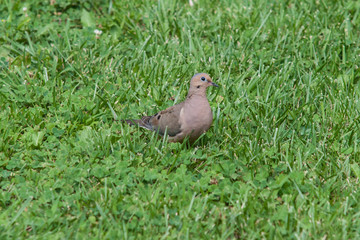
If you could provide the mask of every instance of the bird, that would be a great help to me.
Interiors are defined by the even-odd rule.
[[[210,128],[213,120],[213,116],[211,108],[206,95],[206,90],[209,86],[220,87],[215,83],[214,83],[208,73],[197,73],[191,78],[189,90],[186,99],[182,102],[172,106],[151,116],[145,116],[140,119],[134,119],[124,120],[130,125],[137,125],[140,127],[157,132],[159,135],[163,136],[167,133],[169,142],[183,142],[186,138],[191,143],[193,143],[204,133]]]

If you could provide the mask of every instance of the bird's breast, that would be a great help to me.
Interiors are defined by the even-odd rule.
[[[180,118],[182,123],[182,125],[187,132],[192,132],[197,135],[201,134],[209,129],[212,123],[213,117],[211,109],[207,98],[198,98],[194,97],[191,101],[186,102],[181,110],[180,114]]]

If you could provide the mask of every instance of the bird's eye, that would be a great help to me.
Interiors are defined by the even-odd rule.
[[[205,77],[201,77],[201,81],[205,81],[207,79]]]

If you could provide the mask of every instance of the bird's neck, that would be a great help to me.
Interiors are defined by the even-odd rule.
[[[206,88],[202,87],[198,88],[194,87],[195,88],[190,88],[188,93],[187,98],[188,99],[194,96],[199,96],[207,98],[206,97]]]

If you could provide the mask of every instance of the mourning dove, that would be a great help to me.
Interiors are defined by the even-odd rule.
[[[218,87],[218,85],[212,82],[212,80],[208,74],[204,73],[198,73],[192,77],[188,94],[184,102],[182,102],[159,112],[152,116],[145,116],[138,120],[124,120],[131,125],[139,125],[139,126],[156,132],[162,136],[166,133],[169,137],[169,141],[174,142],[181,142],[188,137],[191,144],[210,128],[213,118],[212,112],[206,95],[206,91],[207,87],[212,86]]]

